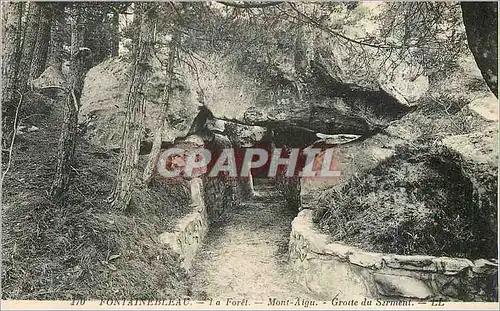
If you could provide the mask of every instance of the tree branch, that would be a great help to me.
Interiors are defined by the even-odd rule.
[[[348,41],[354,43],[361,45],[377,48],[386,49],[402,49],[403,47],[404,46],[400,46],[382,45],[372,44],[356,40],[348,37],[342,34],[335,31],[324,25],[297,9],[293,3],[288,3],[291,8],[299,15],[304,18],[309,22],[320,29],[329,33],[335,36],[339,37]]]
[[[228,6],[238,8],[261,8],[279,5],[285,2],[281,1],[270,2],[258,3],[240,3],[224,1],[216,1],[219,3]]]

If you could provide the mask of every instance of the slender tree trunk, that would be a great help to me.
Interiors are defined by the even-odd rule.
[[[110,44],[108,54],[110,56],[118,56],[119,48],[120,33],[119,32],[119,14],[116,10],[113,14],[110,27],[111,27],[110,36]]]
[[[49,49],[47,63],[47,67],[52,66],[61,72],[62,71],[63,55],[63,43],[64,39],[63,32],[65,24],[65,16],[64,12],[65,8],[65,3],[57,3],[53,5],[53,20],[51,24]]]
[[[12,2],[3,4],[6,15],[6,21],[3,30],[4,35],[2,44],[3,48],[2,55],[2,113],[3,116],[2,129],[3,134],[2,149],[9,144],[16,126],[14,123],[14,116],[16,108],[17,79],[19,66],[19,59],[21,36],[21,20],[24,3],[15,3]]]
[[[58,159],[55,176],[50,193],[55,200],[61,198],[68,188],[71,180],[71,171],[74,158],[74,154],[77,138],[78,116],[80,105],[80,101],[86,67],[85,63],[88,50],[83,47],[83,31],[84,33],[82,13],[78,4],[74,3],[72,9],[71,36],[71,57],[68,92],[66,100],[68,110],[65,112],[61,135],[58,146]]]
[[[498,97],[498,19],[497,2],[461,2],[462,13],[469,47],[482,74],[482,75],[491,91]]]
[[[145,102],[143,91],[144,87],[147,82],[151,72],[151,62],[154,51],[154,35],[156,19],[156,12],[158,4],[151,2],[148,3],[145,2],[137,4],[136,18],[140,20],[134,54],[135,62],[133,68],[127,102],[127,110],[121,149],[121,157],[119,170],[117,175],[115,188],[111,198],[113,207],[123,209],[127,208],[131,201],[132,195],[131,190],[137,182],[139,153],[141,140],[142,139],[145,113]]]
[[[23,93],[28,89],[28,84],[29,80],[34,48],[37,41],[38,27],[40,19],[41,11],[41,3],[31,2],[29,5],[28,14],[24,34],[22,46],[22,52],[20,62],[19,77],[18,84],[19,82],[19,87]]]
[[[38,28],[38,32],[32,58],[30,71],[29,82],[39,77],[46,68],[46,62],[47,58],[50,39],[52,18],[52,9],[53,5],[44,3],[40,4],[41,8],[40,21]]]
[[[168,121],[167,119],[172,89],[172,83],[174,76],[174,70],[176,58],[178,54],[178,50],[176,44],[176,35],[174,34],[172,39],[170,42],[168,62],[166,72],[166,79],[167,79],[161,100],[163,107],[162,111],[157,122],[157,127],[154,131],[154,139],[149,161],[144,171],[143,179],[146,184],[150,183],[156,165],[158,153],[160,152],[163,135],[163,133]]]

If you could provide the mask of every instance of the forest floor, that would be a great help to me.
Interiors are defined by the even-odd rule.
[[[217,298],[226,299],[230,297],[237,299],[246,298],[267,303],[269,296],[284,299],[310,298],[314,299],[308,291],[294,281],[292,272],[288,264],[288,244],[292,221],[297,212],[289,209],[271,185],[255,185],[256,195],[251,200],[244,202],[235,210],[227,211],[220,220],[212,224],[206,240],[196,256],[191,272],[191,280],[193,288],[193,296],[199,299]]]
[[[61,200],[55,201],[48,196],[54,175],[57,158],[57,148],[61,129],[64,101],[51,100],[38,94],[31,94],[25,98],[20,111],[20,124],[32,129],[18,134],[15,141],[11,166],[2,186],[2,299],[69,299],[83,297],[91,299],[122,297],[141,299],[184,296],[188,294],[187,276],[180,270],[179,259],[157,241],[158,234],[172,228],[178,219],[189,212],[189,199],[184,192],[159,186],[143,189],[134,194],[134,204],[130,210],[123,211],[110,208],[107,198],[112,191],[119,158],[118,154],[97,147],[80,138],[77,143],[71,187]],[[2,167],[2,172],[7,165],[4,153]]]

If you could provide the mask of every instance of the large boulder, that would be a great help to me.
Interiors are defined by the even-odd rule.
[[[333,159],[338,167],[340,172],[340,176],[333,178],[321,178],[301,179],[301,208],[316,210],[323,207],[318,204],[318,200],[322,200],[323,193],[324,195],[328,189],[334,189],[339,190],[350,181],[363,175],[364,172],[372,170],[383,162],[392,157],[395,153],[395,147],[404,143],[404,140],[397,137],[378,134],[366,140],[356,143],[336,146]]]
[[[273,86],[273,76],[267,77],[265,81],[260,81],[252,77],[252,72],[246,72],[232,64],[230,60],[220,59],[215,56],[207,56],[212,67],[208,70],[199,73],[197,77],[188,80],[190,87],[200,86],[203,90],[205,106],[218,118],[245,124],[275,128],[292,127],[302,127],[313,132],[332,134],[342,133],[367,134],[376,132],[411,109],[408,99],[401,98],[402,90],[392,94],[387,90],[394,90],[403,85],[403,80],[393,84],[389,81],[380,82],[376,79],[372,80],[368,75],[364,76],[365,80],[355,83],[345,80],[333,80],[334,73],[325,70],[311,75],[306,88],[301,89],[300,80],[291,80],[287,86]],[[406,94],[406,98],[410,98],[413,104],[426,91],[427,83],[425,87],[411,86],[406,85],[405,88],[419,91]],[[409,83],[410,77],[405,84],[419,84],[421,79]],[[345,72],[349,68],[349,64],[344,62]]]
[[[448,137],[443,140],[444,145],[460,154],[462,161],[463,172],[471,179],[478,189],[486,187],[490,189],[493,185],[488,186],[488,183],[497,178],[498,162],[498,130],[496,124],[480,132],[476,132],[468,134]],[[496,186],[494,191],[496,194]],[[491,202],[496,202],[496,200]]]
[[[485,120],[498,122],[499,106],[498,99],[492,94],[494,93],[490,93],[484,97],[478,98],[472,101],[467,105],[468,109],[473,111],[480,116]]]
[[[307,61],[312,65],[304,69],[296,68],[304,71],[300,78],[281,72],[281,67],[272,63],[256,64],[250,59],[248,66],[242,67],[233,64],[230,59],[221,59],[212,55],[206,57],[211,70],[200,72],[198,77],[191,79],[191,86],[199,85],[203,89],[205,105],[217,118],[253,125],[277,128],[292,126],[299,126],[314,132],[321,132],[331,134],[343,133],[362,134],[374,133],[385,127],[390,122],[404,115],[427,91],[428,81],[426,76],[412,77],[407,73],[415,69],[401,64],[390,77],[384,75],[374,76],[374,72],[385,72],[375,66],[368,68],[357,76],[352,75],[356,61],[334,57],[340,47],[332,46],[330,52],[319,58]],[[287,77],[286,85],[276,85],[277,76],[254,78],[261,66],[276,67],[275,71]],[[381,61],[374,56],[368,58],[367,63],[374,64]]]
[[[238,147],[245,148],[251,147],[262,140],[267,133],[267,129],[263,127],[255,126],[251,126],[225,121],[225,132],[228,136],[232,143]]]
[[[191,52],[179,51],[184,64],[176,68],[176,94],[169,105],[167,128],[163,129],[162,141],[170,141],[188,134],[200,106],[206,107],[217,119],[282,131],[291,128],[309,133],[374,135],[415,108],[429,91],[429,80],[416,59],[401,58],[398,53],[387,54],[385,50],[370,45],[354,43],[314,27],[303,26],[299,27],[288,20],[278,20],[275,27],[266,29],[246,28],[238,34],[245,39],[230,41],[216,48],[206,46],[201,42],[186,42],[186,50],[191,43]],[[120,125],[124,118],[130,66],[130,61],[125,56],[103,62],[88,72],[83,93],[81,122],[89,123],[87,135],[100,145],[117,148],[121,137]],[[334,16],[340,25],[327,25],[333,29],[339,26],[343,35],[355,39],[381,36],[381,30],[372,25],[381,11],[383,4],[361,4],[353,10],[339,9]],[[151,140],[152,133],[156,132],[158,116],[162,109],[161,94],[166,82],[164,66],[169,54],[159,50],[155,59],[153,78],[148,84],[145,140]],[[248,38],[254,39],[258,33],[256,44],[237,45]],[[158,34],[159,41],[166,40],[166,34]],[[344,17],[349,19],[348,26],[340,22]]]
[[[448,148],[456,152],[460,155],[460,165],[462,172],[472,184],[474,191],[473,195],[478,215],[487,215],[485,218],[490,220],[489,226],[493,232],[497,232],[497,196],[498,184],[497,180],[498,176],[498,132],[497,125],[493,125],[483,131],[462,135],[457,135],[445,138],[442,143]]]
[[[94,143],[109,149],[120,148],[125,117],[131,67],[130,61],[125,57],[116,57],[105,61],[89,70],[86,77],[81,99],[82,105],[78,122],[86,124],[86,137]],[[196,94],[181,81],[175,80],[173,87],[174,90],[169,102],[166,126],[162,131],[162,141],[173,142],[176,137],[186,137],[198,111],[199,104],[196,98]],[[162,101],[162,93],[165,87],[166,77],[160,63],[153,63],[153,75],[149,81],[144,92],[146,99],[146,111],[144,141],[152,142],[155,133],[159,127],[160,116],[164,108]]]
[[[54,66],[50,66],[45,69],[43,73],[36,79],[32,81],[32,85],[34,89],[62,88],[62,89],[66,88],[66,83],[67,85],[66,79],[59,69]]]
[[[191,87],[199,86],[203,91],[205,105],[218,118],[270,128],[301,127],[307,130],[329,134],[347,133],[356,134],[369,134],[377,132],[412,109],[428,91],[429,81],[416,59],[404,59],[388,51],[367,45],[352,43],[315,27],[298,26],[285,19],[276,23],[274,28],[258,29],[260,38],[256,40],[251,26],[238,35],[244,38],[240,42],[248,39],[255,43],[241,46],[228,40],[219,53],[199,51],[200,60],[196,68],[203,68],[187,80]],[[368,21],[381,13],[380,5],[362,4],[350,12],[340,6],[335,11],[336,20],[349,19],[349,26],[341,25],[344,35],[355,39],[380,36],[380,29],[375,29]],[[306,11],[315,7],[304,5],[300,8]],[[359,15],[363,18],[351,18]]]

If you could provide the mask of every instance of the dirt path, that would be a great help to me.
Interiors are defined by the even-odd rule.
[[[219,298],[225,299],[229,297],[267,302],[268,298],[275,297],[279,299],[305,298],[314,299],[302,287],[294,282],[287,263],[287,253],[290,230],[290,225],[296,213],[288,209],[271,186],[267,185],[257,185],[256,190],[256,195],[251,201],[243,203],[237,210],[228,211],[218,222],[213,224],[207,237],[195,260],[192,268],[193,290],[193,296],[198,299]]]

